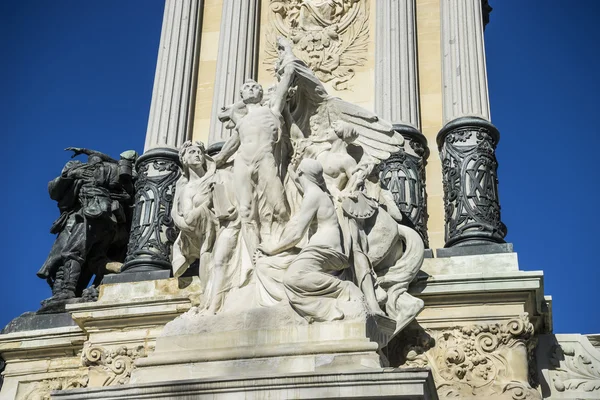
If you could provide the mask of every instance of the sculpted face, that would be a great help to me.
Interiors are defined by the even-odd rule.
[[[242,85],[240,92],[242,100],[247,104],[256,104],[261,102],[263,97],[263,89],[261,85],[256,82],[252,81],[248,81]]]
[[[195,145],[191,145],[191,146],[187,148],[182,158],[182,164],[189,166],[204,165],[204,150],[200,147]]]

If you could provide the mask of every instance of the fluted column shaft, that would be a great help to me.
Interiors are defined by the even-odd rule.
[[[425,168],[429,151],[427,147],[427,141],[420,131],[420,120],[416,33],[416,0],[386,0],[376,2],[375,103],[375,111],[380,118],[392,121],[394,129],[405,137],[405,150],[393,155],[380,166],[380,176],[382,185],[393,193],[397,205],[406,215],[423,238],[428,248],[427,225],[427,197],[425,184]]]
[[[376,1],[376,30],[375,111],[378,116],[396,124],[408,125],[420,129],[418,78],[416,43],[416,9],[415,0],[388,0],[384,1]]]
[[[470,116],[478,117],[490,121],[490,115],[484,40],[484,27],[481,0],[441,0],[442,35],[441,35],[443,60],[442,64],[443,78],[443,106],[444,124],[461,117]]]
[[[191,137],[191,112],[193,108],[194,84],[200,38],[199,34],[201,22],[200,17],[204,0],[166,0],[151,106],[144,150],[159,147],[178,148],[183,142]]]
[[[209,139],[209,144],[226,140],[229,135],[229,131],[216,117],[221,107],[234,103],[239,97],[239,89],[247,78],[257,79],[257,71],[259,36],[260,0],[223,0],[223,8],[220,28],[219,47],[213,97]]]
[[[173,243],[177,236],[177,231],[170,216],[175,189],[175,184],[180,175],[178,148],[191,137],[193,104],[200,39],[201,17],[203,6],[203,0],[166,0],[153,92],[144,151],[136,164],[138,175],[135,186],[135,204],[127,256],[120,275],[112,279],[140,280],[169,277],[171,268],[170,258]]]

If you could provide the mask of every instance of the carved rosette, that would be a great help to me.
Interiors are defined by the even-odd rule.
[[[394,125],[394,129],[405,138],[405,151],[394,154],[379,166],[379,175],[381,185],[392,193],[395,201],[400,210],[409,218],[415,229],[423,239],[427,249],[429,246],[427,232],[427,223],[428,219],[425,169],[429,155],[429,151],[426,138],[416,129],[406,125]]]
[[[442,164],[445,216],[445,247],[492,243],[503,243],[507,230],[500,218],[500,206],[498,194],[497,163],[495,149],[499,139],[499,131],[489,122],[480,118],[467,117],[457,119],[447,124],[436,136]]]
[[[146,356],[146,351],[143,345],[138,347],[129,349],[124,346],[111,350],[98,346],[90,346],[83,349],[82,356],[82,365],[89,367],[89,387],[95,387],[114,386],[128,383],[134,366],[134,362],[137,358]]]
[[[402,345],[400,363],[410,367],[428,367],[432,370],[438,394],[442,398],[484,398],[488,397],[519,400],[524,399],[541,399],[539,392],[532,387],[534,383],[529,367],[535,346],[534,329],[526,314],[502,324],[487,324],[460,327],[443,330],[422,330],[405,333],[406,340]]]
[[[138,176],[135,187],[135,206],[127,256],[121,272],[125,273],[164,270],[171,270],[170,256],[173,244],[178,233],[170,214],[174,197],[175,184],[181,173],[179,166],[178,152],[174,149],[164,148],[150,150],[143,154],[136,163]]]

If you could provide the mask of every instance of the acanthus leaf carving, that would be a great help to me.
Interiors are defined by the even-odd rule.
[[[600,373],[599,366],[591,359],[577,350],[573,346],[566,344],[553,346],[550,361],[556,372],[552,377],[553,386],[560,392],[571,391],[580,391],[591,392],[600,390]]]

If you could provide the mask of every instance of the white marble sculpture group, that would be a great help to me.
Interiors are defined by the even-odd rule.
[[[276,71],[279,82],[265,94],[260,84],[250,79],[242,85],[240,101],[222,108],[219,118],[233,133],[214,159],[207,155],[203,143],[186,141],[179,152],[183,173],[177,184],[172,216],[181,233],[174,245],[172,264],[174,276],[180,276],[198,258],[205,302],[200,312],[208,315],[246,308],[267,307],[285,303],[310,323],[346,319],[365,313],[389,317],[396,321],[397,332],[413,320],[423,307],[423,302],[406,292],[423,262],[423,241],[417,232],[403,224],[403,216],[389,192],[380,186],[375,167],[394,153],[403,151],[404,140],[389,124],[366,110],[329,95],[320,81],[308,67],[292,53],[290,43],[279,38]]]

